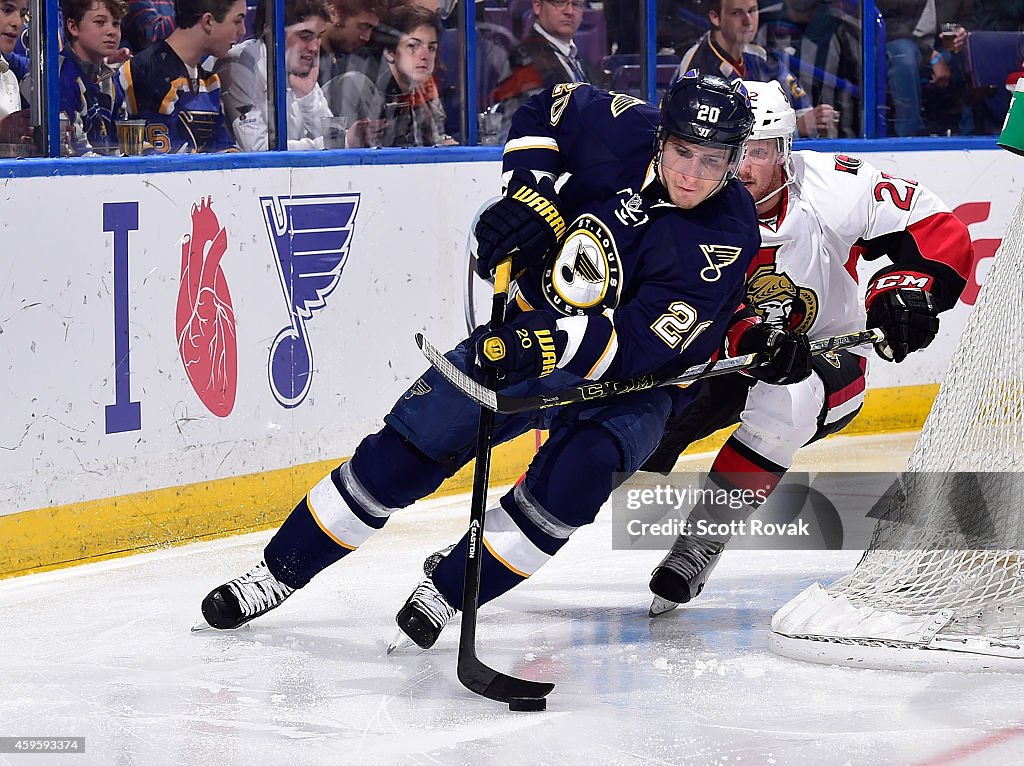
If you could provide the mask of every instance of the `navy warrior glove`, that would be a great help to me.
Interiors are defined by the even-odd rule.
[[[473,348],[474,359],[469,366],[482,373],[488,370],[496,371],[503,388],[523,381],[547,376],[554,371],[558,358],[565,350],[568,340],[567,332],[557,329],[555,317],[542,311],[528,311],[522,313],[511,322],[495,330],[484,332],[476,341]]]
[[[759,322],[745,331],[739,340],[737,351],[742,355],[753,353],[760,355],[765,361],[745,371],[748,375],[760,381],[774,385],[786,385],[799,382],[810,376],[812,355],[807,334],[781,330],[765,322]]]
[[[938,311],[932,296],[928,289],[932,281],[929,276],[913,272],[890,272],[877,274],[868,284],[865,304],[867,309],[867,328],[881,328],[886,337],[885,344],[876,345],[876,352],[883,358],[897,363],[903,361],[909,353],[927,347],[936,335],[939,327]]]
[[[502,260],[514,254],[513,274],[517,274],[532,263],[539,261],[560,242],[566,232],[566,224],[558,209],[560,203],[551,180],[546,178],[538,182],[531,171],[519,169],[512,173],[505,196],[482,212],[476,225],[477,253],[476,271],[483,278],[488,278]]]

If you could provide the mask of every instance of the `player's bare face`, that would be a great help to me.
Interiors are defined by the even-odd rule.
[[[24,24],[28,15],[28,0],[0,0],[0,53],[5,54],[12,53],[16,46]]]
[[[211,16],[208,28],[207,53],[219,58],[225,56],[233,45],[243,38],[245,34],[245,17],[246,9],[245,0],[236,0],[229,9],[223,20],[218,22]]]
[[[422,26],[414,29],[408,34],[401,37],[391,59],[396,81],[404,87],[419,87],[432,77],[436,62],[438,43],[436,30],[431,26]]]
[[[784,158],[779,148],[777,139],[748,140],[745,154],[738,171],[738,177],[756,202],[764,199],[783,186],[783,166]],[[777,196],[765,201],[765,207],[770,208],[777,203]],[[759,208],[759,212],[767,211]]]
[[[722,0],[720,14],[709,13],[710,20],[717,25],[718,33],[724,42],[731,46],[742,46],[752,42],[757,32],[758,26],[758,5],[757,0]]]
[[[303,77],[309,74],[313,67],[318,63],[321,41],[327,26],[327,22],[319,16],[314,16],[285,28],[286,52],[286,65],[289,74],[296,75]]]
[[[72,40],[72,49],[82,60],[97,64],[102,63],[104,58],[113,54],[118,48],[121,37],[120,20],[113,17],[105,4],[96,1],[91,8],[85,12],[80,22],[75,22],[72,18],[67,21],[68,33]]]
[[[722,179],[731,167],[729,149],[693,144],[671,136],[663,143],[660,162],[661,180],[666,189],[673,204],[683,209],[690,209],[700,204],[718,188]]]

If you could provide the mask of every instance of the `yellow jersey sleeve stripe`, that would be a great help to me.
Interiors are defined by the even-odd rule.
[[[609,366],[617,350],[617,335],[614,327],[612,327],[610,336],[605,348],[601,355],[590,370],[585,377],[589,379],[597,379]]]

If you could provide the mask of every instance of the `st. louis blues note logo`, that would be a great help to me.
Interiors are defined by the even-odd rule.
[[[708,266],[702,269],[700,273],[702,280],[709,282],[715,282],[722,276],[722,268],[729,266],[737,260],[742,251],[741,247],[716,244],[701,244],[700,248],[708,262]]]
[[[270,387],[277,401],[285,407],[295,407],[303,401],[309,391],[313,370],[312,352],[305,327],[315,312],[326,305],[326,299],[337,285],[349,253],[360,194],[261,197],[260,201],[284,295],[291,318],[290,325],[281,330],[272,343],[268,367]]]
[[[616,305],[620,288],[620,264],[614,238],[606,225],[594,216],[585,213],[573,223],[552,265],[544,271],[543,291],[550,304],[558,311],[567,315],[584,314],[588,311]]]

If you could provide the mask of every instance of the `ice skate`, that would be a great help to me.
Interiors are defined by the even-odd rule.
[[[452,544],[427,556],[423,563],[423,571],[425,576],[430,577],[440,563],[454,548],[456,544]]]
[[[433,646],[448,621],[457,613],[457,609],[451,605],[437,589],[428,576],[418,585],[396,616],[396,621],[402,633],[424,650]]]
[[[724,547],[722,543],[694,536],[680,535],[667,555],[653,571],[649,587],[654,596],[649,612],[651,618],[673,610],[680,604],[688,602],[699,595],[712,571],[717,564]]]
[[[454,548],[456,544],[453,544],[434,552],[427,556],[423,563],[423,571],[428,579],[440,563]],[[396,651],[404,649],[414,645],[413,641],[402,629],[398,629],[387,648],[387,654],[390,655]]]
[[[200,622],[193,626],[192,631],[204,630],[208,627],[220,630],[235,629],[278,606],[295,590],[277,580],[271,573],[264,562],[260,561],[255,567],[244,575],[220,586],[209,593],[202,602],[202,612],[205,623]]]

